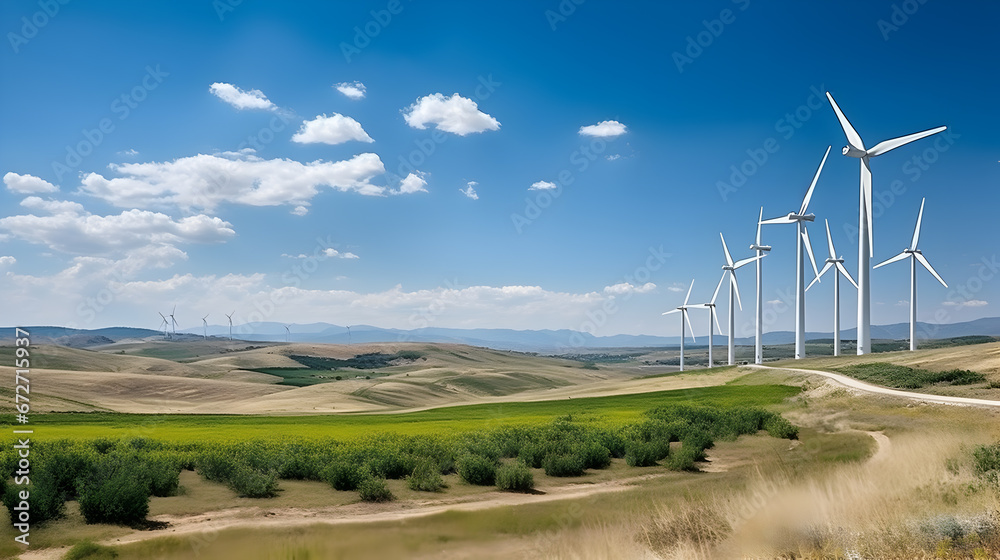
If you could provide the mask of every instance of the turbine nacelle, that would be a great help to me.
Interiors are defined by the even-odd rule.
[[[748,247],[752,250],[757,251],[767,252],[771,250],[773,248],[770,246],[754,244],[753,244]]]
[[[794,221],[806,221],[811,222],[815,221],[815,214],[799,214],[791,213],[788,215],[788,219]]]
[[[842,154],[849,157],[862,158],[868,155],[868,152],[863,150],[858,149],[852,146],[844,146],[842,149]]]

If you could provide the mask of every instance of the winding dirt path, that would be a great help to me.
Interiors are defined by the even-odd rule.
[[[844,375],[825,371],[761,365],[746,365],[749,368],[791,372],[825,377],[847,387],[871,393],[893,396],[914,400],[933,403],[996,407],[1000,407],[1000,401],[965,397],[938,395],[899,390],[870,384]]]

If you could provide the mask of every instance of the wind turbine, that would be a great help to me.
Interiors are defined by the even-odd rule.
[[[229,338],[231,342],[233,340],[232,331],[233,324],[232,319],[232,315],[235,314],[235,309],[232,313],[228,314],[226,314],[226,316],[229,322]]]
[[[207,320],[208,314],[201,319],[203,320],[204,332],[204,339],[208,340],[207,339]]]
[[[860,136],[840,109],[828,91],[827,96],[845,133],[848,143],[841,152],[846,156],[860,159],[859,230],[859,252],[858,281],[859,287],[857,332],[857,354],[861,355],[871,352],[870,289],[870,259],[873,249],[872,176],[869,158],[877,156],[914,141],[947,130],[944,126],[880,142],[867,151]]]
[[[763,299],[762,294],[762,259],[765,254],[771,250],[771,246],[761,245],[761,230],[763,211],[763,207],[761,207],[757,227],[755,241],[749,248],[755,251],[758,258],[756,262],[756,305],[755,328],[755,364],[762,364],[762,303]]]
[[[826,220],[826,231],[828,243],[829,257],[826,259],[824,267],[806,289],[807,291],[815,283],[829,270],[835,268],[834,275],[834,356],[840,356],[840,314],[839,291],[839,282],[840,274],[844,275],[857,290],[858,285],[853,279],[844,265],[845,260],[837,256],[832,240],[828,220]]]
[[[684,342],[685,334],[684,325],[686,320],[688,326],[691,327],[692,341],[697,342],[693,334],[694,330],[689,318],[688,311],[689,307],[688,302],[693,286],[694,279],[692,281],[683,304],[672,310],[662,313],[662,315],[666,315],[678,312],[678,311],[682,313],[681,328],[680,361],[680,371],[684,371]]]
[[[349,339],[349,345],[353,344],[352,343],[351,336],[351,332],[349,324],[346,328],[347,328],[347,331]]]
[[[176,304],[169,316],[171,320],[171,330],[173,335],[176,335],[176,327],[177,323],[175,319]]]
[[[169,324],[166,318],[162,313],[163,312],[158,312],[161,317],[162,321],[161,324],[164,330],[164,339],[168,338],[168,326]]]
[[[724,272],[710,302],[706,303],[691,305],[690,308],[705,308],[710,309],[710,315],[708,357],[708,368],[714,367],[713,353],[714,339],[714,332],[715,328],[719,328],[721,334],[723,334],[721,330],[721,323],[718,319],[716,308],[716,301],[721,288],[722,284],[725,279],[725,272]]]
[[[290,335],[290,326],[288,325],[284,325],[284,327],[286,331],[286,343],[290,342],[289,341]]]
[[[802,251],[804,245],[817,279],[819,275],[805,223],[815,221],[815,215],[806,213],[812,195],[831,148],[828,146],[798,211],[790,213],[786,216],[767,220],[761,223],[766,224],[778,224],[795,223],[797,227],[796,240],[796,306],[795,359],[802,359],[805,355],[805,302],[804,263]]]
[[[724,278],[728,272],[730,280],[729,301],[728,333],[728,365],[735,365],[735,345],[734,341],[735,321],[734,296],[736,301],[742,311],[742,305],[740,300],[738,284],[736,279],[735,270],[751,262],[757,261],[763,257],[758,256],[747,258],[734,262],[721,232],[719,237],[721,238],[727,264],[722,267],[724,271],[723,276]]]
[[[918,260],[945,288],[949,287],[933,268],[917,247],[925,199],[922,199],[921,206],[910,246],[897,255],[875,266],[875,268],[910,257],[911,261],[910,304],[910,351],[916,350],[916,265]]]

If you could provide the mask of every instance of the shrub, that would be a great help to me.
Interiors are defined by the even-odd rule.
[[[646,442],[631,442],[628,446],[625,455],[626,464],[631,467],[643,467],[654,466],[660,458],[663,446],[669,451],[669,445],[664,446],[658,443]]]
[[[438,469],[437,463],[433,459],[427,458],[422,458],[417,463],[412,474],[408,477],[407,482],[409,488],[418,491],[434,492],[439,491],[444,487],[444,482]]]
[[[978,446],[973,449],[973,462],[974,470],[977,475],[982,476],[1000,471],[1000,443],[991,445],[982,445]]]
[[[40,454],[40,460],[35,466],[35,474],[44,471],[51,476],[51,480],[59,493],[64,500],[76,498],[77,494],[76,486],[79,478],[87,474],[91,466],[97,459],[97,455],[85,448],[76,446],[70,442],[63,440],[45,446]]]
[[[55,480],[51,474],[40,472],[31,477],[31,484],[26,486],[6,484],[2,497],[2,501],[10,513],[11,524],[19,523],[18,514],[14,508],[21,503],[20,491],[25,491],[29,492],[28,505],[29,523],[34,524],[41,524],[47,521],[63,517],[65,510],[65,502]]]
[[[708,432],[699,429],[695,429],[688,432],[682,440],[683,444],[682,448],[690,449],[696,460],[700,461],[705,459],[704,450],[714,447],[714,443],[711,436]]]
[[[459,458],[456,464],[458,473],[462,480],[470,484],[486,486],[490,486],[494,484],[497,464],[495,460],[490,458],[478,455],[468,454]]]
[[[763,427],[768,433],[772,437],[794,440],[797,439],[798,432],[798,428],[793,425],[787,420],[779,415],[775,414],[764,422]]]
[[[366,464],[371,473],[376,476],[388,479],[399,479],[403,478],[411,473],[415,467],[415,459],[410,455],[393,446],[387,446],[375,450],[373,454],[368,460]]]
[[[274,497],[278,492],[277,479],[277,473],[273,471],[261,471],[245,465],[238,465],[232,473],[228,482],[229,487],[241,497],[250,498],[267,498]]]
[[[677,471],[694,471],[698,470],[694,462],[704,459],[703,452],[695,448],[693,448],[685,444],[675,453],[671,456],[667,464],[668,468]]]
[[[496,471],[496,485],[499,489],[504,491],[527,492],[534,488],[534,482],[533,475],[528,466],[518,460],[517,462],[501,465]]]
[[[150,491],[149,480],[134,457],[110,455],[101,459],[92,469],[89,477],[81,478],[78,487],[78,501],[81,512],[87,523],[109,523],[127,525],[133,525],[144,520],[148,512]]]
[[[387,487],[384,479],[370,476],[364,479],[358,486],[359,495],[363,501],[372,502],[385,502],[394,500],[396,498]]]
[[[341,460],[337,460],[329,464],[326,468],[322,470],[320,475],[322,479],[329,483],[335,490],[348,491],[357,490],[359,485],[368,473],[364,469],[354,464],[348,463]]]
[[[617,428],[607,429],[597,430],[594,435],[596,441],[608,449],[612,457],[621,458],[625,456],[626,448],[628,441],[624,434],[624,430]]]
[[[179,486],[180,462],[166,453],[156,453],[145,457],[143,461],[143,468],[150,481],[150,491],[153,496],[163,497],[175,495]]]
[[[63,556],[63,560],[110,560],[118,557],[117,551],[110,547],[97,544],[89,540],[85,540],[76,544]]]
[[[608,467],[611,462],[611,453],[606,447],[595,441],[589,441],[582,444],[578,451],[583,463],[583,468],[588,469],[603,469]]]
[[[208,480],[218,482],[227,482],[236,468],[236,461],[229,455],[219,451],[214,450],[200,454],[195,460],[195,467],[196,471]]]
[[[288,451],[288,459],[281,464],[278,470],[278,476],[282,479],[305,480],[320,480],[320,464],[316,457],[307,453],[300,449]]]
[[[573,454],[548,454],[543,461],[543,465],[546,475],[558,477],[569,477],[582,475],[584,471],[584,463],[580,456]]]
[[[540,445],[533,443],[528,443],[521,447],[517,458],[531,468],[540,468],[545,455],[545,451]]]

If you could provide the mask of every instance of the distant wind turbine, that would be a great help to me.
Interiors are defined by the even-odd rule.
[[[917,247],[920,231],[925,199],[923,198],[910,246],[897,255],[875,266],[876,269],[887,264],[911,257],[910,306],[910,351],[916,351],[916,265],[918,261],[943,285],[947,288],[947,284],[933,268]]]
[[[817,280],[819,275],[805,223],[815,221],[815,215],[806,213],[810,200],[830,151],[831,147],[828,146],[798,211],[790,213],[786,216],[776,218],[763,221],[762,224],[780,224],[795,223],[797,227],[796,238],[796,282],[795,359],[805,358],[805,303],[804,262],[802,251],[804,245]]]
[[[666,315],[678,312],[678,311],[682,313],[681,326],[680,361],[679,359],[680,371],[684,371],[684,346],[685,332],[684,327],[686,321],[691,330],[692,341],[696,342],[694,335],[694,330],[689,318],[688,311],[689,308],[688,303],[693,285],[694,280],[692,280],[683,304],[672,310],[662,313],[662,315]]]
[[[169,316],[171,320],[171,330],[173,335],[176,335],[176,329],[177,323],[175,319],[175,317],[176,305],[175,305],[172,312],[171,312]]]
[[[763,207],[761,207],[757,225],[755,241],[749,248],[755,251],[758,258],[756,262],[756,299],[755,332],[755,364],[762,364],[762,334],[763,322],[762,318],[763,314],[762,309],[763,298],[762,285],[762,259],[773,247],[761,244],[761,230],[763,211]]]
[[[204,339],[208,340],[207,339],[207,320],[208,314],[202,318],[203,322],[204,330]]]
[[[739,268],[751,262],[757,261],[764,257],[758,256],[747,258],[734,262],[726,244],[724,237],[720,231],[720,237],[723,246],[726,262],[722,269],[724,270],[723,277],[728,273],[730,280],[729,300],[728,335],[728,365],[735,365],[735,345],[734,341],[735,323],[735,314],[734,297],[741,310],[742,308],[735,271]]]
[[[826,220],[826,231],[828,243],[829,257],[826,259],[824,267],[812,282],[807,286],[806,291],[823,276],[827,271],[835,268],[834,275],[834,356],[840,356],[840,321],[839,278],[842,273],[857,290],[858,286],[844,265],[845,260],[838,257],[832,241],[828,220]]]
[[[710,302],[699,304],[691,305],[690,308],[706,308],[710,310],[709,319],[710,319],[709,328],[708,368],[714,367],[713,351],[714,341],[714,331],[717,327],[722,335],[721,324],[718,318],[716,310],[716,301],[721,288],[722,284],[726,277],[726,273],[724,272]]]
[[[288,343],[290,338],[290,326],[288,325],[284,325],[284,327],[286,331],[286,343]]]
[[[345,328],[347,328],[347,331],[349,339],[349,345],[353,344],[352,343],[351,334],[351,329],[349,325]]]
[[[158,312],[161,317],[162,321],[161,324],[163,328],[164,333],[163,331],[164,337],[165,339],[168,338],[168,328],[169,324],[166,318],[162,312]]]
[[[229,338],[231,342],[233,339],[232,330],[233,324],[232,319],[232,315],[235,314],[235,309],[232,313],[228,314],[226,314],[229,324]]]
[[[914,141],[947,130],[944,126],[880,142],[869,150],[865,149],[862,139],[841,110],[828,91],[827,96],[847,138],[848,145],[843,148],[842,153],[846,156],[860,159],[859,245],[858,288],[857,354],[861,355],[871,352],[870,283],[870,259],[873,248],[872,174],[870,166],[870,158],[877,156]]]

